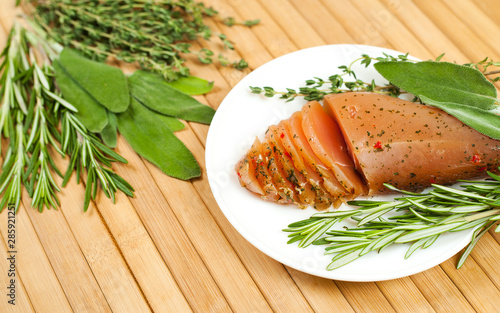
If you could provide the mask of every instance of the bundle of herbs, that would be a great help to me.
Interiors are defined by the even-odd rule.
[[[215,57],[223,66],[230,66],[240,69],[247,67],[245,60],[230,61],[221,52],[216,57],[214,51],[204,48],[193,52],[190,41],[201,39],[209,40],[214,36],[220,38],[222,48],[234,49],[233,43],[223,34],[214,34],[202,19],[207,17],[231,26],[235,24],[250,26],[257,24],[259,20],[238,23],[232,18],[222,18],[216,10],[206,7],[203,3],[190,0],[175,1],[169,0],[154,1],[136,0],[61,0],[57,1],[40,0],[33,1],[36,5],[33,15],[36,22],[43,27],[50,37],[64,46],[78,49],[86,56],[96,60],[103,61],[111,57],[131,63],[137,63],[144,69],[160,73],[168,80],[174,80],[181,76],[189,76],[189,69],[185,63],[186,56],[194,53],[202,63],[212,63]]]
[[[213,84],[201,78],[190,76],[184,58],[188,53],[195,53],[203,63],[211,63],[214,52],[206,49],[191,52],[189,41],[200,38],[211,39],[213,32],[202,22],[205,16],[216,18],[228,25],[236,24],[233,18],[221,19],[216,11],[194,1],[154,1],[126,0],[120,1],[65,0],[61,1],[29,1],[36,5],[32,15],[12,28],[5,48],[0,56],[0,130],[8,145],[5,152],[0,177],[1,211],[8,203],[19,207],[23,185],[32,199],[32,205],[42,211],[43,207],[59,207],[57,193],[60,189],[52,175],[57,174],[63,178],[62,186],[66,185],[75,171],[78,182],[86,177],[84,211],[95,197],[100,186],[107,197],[114,199],[117,190],[133,197],[133,187],[113,171],[112,162],[128,162],[111,149],[116,147],[118,131],[122,134],[136,152],[172,177],[187,180],[201,175],[200,167],[191,152],[173,133],[186,127],[180,120],[210,124],[215,111],[192,97],[210,92]],[[102,63],[110,58],[133,63],[143,67],[128,78],[119,68]],[[69,156],[69,166],[64,174],[57,168],[52,149],[62,157]],[[246,67],[244,60],[231,63],[221,54],[218,58],[223,66],[231,65],[239,69]],[[233,45],[223,34],[219,34],[223,47],[233,49]],[[258,21],[249,21],[241,24],[254,26]]]
[[[31,206],[42,210],[44,206],[55,208],[60,204],[56,193],[60,190],[53,177],[52,172],[64,178],[62,185],[66,184],[74,171],[76,170],[77,180],[81,180],[84,170],[88,172],[84,209],[88,207],[90,197],[95,195],[99,183],[107,196],[113,198],[116,191],[120,190],[129,195],[133,195],[133,188],[111,168],[111,163],[117,161],[126,163],[125,159],[103,144],[99,138],[88,130],[76,117],[77,109],[70,103],[62,98],[54,79],[54,69],[48,56],[54,56],[58,53],[37,33],[28,31],[19,24],[15,24],[10,33],[6,47],[0,56],[3,60],[0,66],[0,97],[2,101],[0,117],[0,129],[8,144],[4,157],[0,179],[0,191],[3,195],[0,204],[1,210],[9,203],[18,208],[21,198],[23,184],[32,200]],[[70,155],[71,161],[64,176],[54,162],[52,149],[61,156]]]

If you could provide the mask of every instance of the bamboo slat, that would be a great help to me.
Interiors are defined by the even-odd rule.
[[[476,311],[483,312],[494,312],[500,306],[500,297],[499,290],[477,264],[474,259],[470,259],[458,270],[456,270],[456,264],[458,261],[458,255],[440,264],[442,267],[453,282],[459,289]]]
[[[4,291],[2,295],[2,299],[0,301],[0,312],[16,312],[28,313],[35,312],[32,306],[19,273],[16,267],[19,263],[17,261],[19,256],[17,253],[9,252],[7,241],[2,240],[0,243],[0,270],[3,274],[0,279],[1,286]]]
[[[22,276],[26,291],[29,296],[32,307],[38,312],[56,313],[57,312],[64,313],[72,311],[71,307],[55,273],[26,211],[26,207],[23,204],[18,210],[15,217],[15,223],[16,243],[17,257],[16,264],[19,274]],[[6,213],[0,219],[0,231],[5,242],[7,242],[9,233]],[[40,281],[45,282],[40,285]]]
[[[436,312],[448,312],[451,308],[455,308],[463,312],[475,312],[475,311],[467,300],[460,291],[453,283],[440,266],[437,266],[418,274],[412,275],[411,278],[419,290],[431,305]]]
[[[379,282],[376,284],[391,304],[394,309],[398,312],[436,312],[422,294],[418,288],[409,277]]]
[[[133,205],[152,239],[193,311],[200,312],[230,312],[230,308],[213,279],[210,275],[204,263],[165,198],[142,160],[128,146],[125,140],[119,135],[117,152],[127,159],[129,163],[125,166],[117,167],[117,172],[134,186],[136,194],[143,194],[130,200]]]
[[[388,10],[390,10],[394,16],[396,16],[405,27],[409,29],[419,41],[423,43],[431,53],[433,55],[437,57],[443,53],[445,54],[442,60],[451,62],[466,63],[470,61],[453,43],[442,31],[442,30],[435,25],[432,20],[421,11],[419,7],[414,4],[411,0],[402,0],[398,2],[394,2],[390,0],[382,0]]]
[[[136,312],[150,312],[150,309],[127,265],[102,219],[94,203],[90,204],[88,211],[84,212],[81,206],[84,198],[84,187],[81,182],[78,186],[74,175],[69,181],[65,190],[61,192],[60,200],[62,209],[57,214],[62,214],[76,239],[83,255],[113,312],[130,312],[129,310]],[[99,193],[95,203],[110,201]],[[66,162],[60,162],[56,161],[56,165],[65,169],[67,166]],[[62,178],[56,177],[57,184],[61,186]],[[71,193],[66,192],[71,189]]]
[[[413,2],[435,23],[435,25],[442,30],[445,34],[473,63],[481,60],[492,53],[492,52],[488,45],[482,41],[478,39],[474,31],[469,28],[441,1],[432,1],[425,0]],[[443,16],[446,16],[446,21],[443,20]],[[467,44],[474,41],[473,45]]]
[[[498,17],[492,19],[481,9],[475,5],[472,1],[468,0],[457,1],[443,0],[444,4],[470,29],[474,32],[475,36],[478,38],[488,46],[490,51],[494,51],[495,55],[489,57],[495,58],[500,56],[500,49],[493,39],[492,41],[491,34],[500,34],[500,25],[494,22]]]
[[[133,275],[151,308],[155,312],[187,312],[191,310],[186,300],[148,233],[126,195],[118,193],[115,205],[108,199],[102,199],[99,203],[98,209],[108,228],[116,242]]]
[[[91,269],[85,258],[71,229],[60,211],[52,210],[45,210],[42,214],[27,206],[26,211],[31,221],[50,262],[73,310],[77,312],[111,312],[109,305],[93,274]],[[31,203],[28,195],[24,192],[23,197],[23,203]],[[75,207],[65,207],[64,210],[78,210],[82,202]]]
[[[179,181],[165,175],[157,168],[146,161],[147,167],[168,202],[209,270],[214,278],[225,297],[233,309],[246,311],[251,310],[262,312],[270,310],[267,303],[230,245],[209,211],[190,182]],[[203,157],[197,151],[203,150],[198,140],[189,132],[181,131],[176,134],[193,153],[195,157]]]

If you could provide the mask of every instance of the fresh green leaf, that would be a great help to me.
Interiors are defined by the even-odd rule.
[[[142,71],[136,71],[133,75],[129,77],[129,86],[131,94],[134,98],[147,107],[156,112],[173,117],[201,123],[210,124],[215,112],[211,107],[204,105],[192,97],[172,87],[164,80],[159,76]]]
[[[150,75],[144,75],[144,79],[148,79],[149,76],[152,81],[162,80],[166,82],[170,86],[180,91],[189,95],[201,95],[205,94],[209,92],[213,89],[213,83],[201,78],[193,76],[183,77],[171,82],[167,82],[162,76],[147,72]]]
[[[61,65],[66,69],[68,75],[80,86],[99,103],[112,112],[118,113],[126,110],[129,105],[130,99],[126,77],[120,69],[100,62],[93,61],[84,57],[77,52],[66,47],[61,53],[60,60]]]
[[[495,86],[478,70],[465,66],[447,62],[426,61],[413,63],[407,62],[387,61],[389,62],[379,62],[374,64],[375,69],[385,78],[391,83],[421,98],[423,96],[429,99],[441,102],[456,103],[467,106],[471,106],[486,110],[494,108],[497,95]]]
[[[152,112],[132,98],[130,107],[127,111],[118,115],[118,128],[121,133],[136,152],[155,165],[165,173],[170,176],[185,180],[200,176],[201,170],[193,155],[179,139],[174,134],[169,127],[162,123],[158,117],[159,115]]]
[[[102,131],[108,123],[108,119],[106,109],[102,106],[72,79],[67,73],[65,69],[57,59],[53,63],[57,83],[65,99],[75,107],[78,111],[75,115],[82,124],[90,131],[98,133]]]
[[[181,130],[185,128],[185,124],[180,121],[176,118],[165,115],[159,114],[145,107],[147,109],[153,113],[157,115],[158,120],[159,120],[165,124],[168,128],[174,132]]]
[[[494,139],[500,140],[500,116],[492,111],[481,109],[479,108],[452,102],[444,102],[435,100],[426,96],[420,96],[420,99],[426,104],[439,108],[481,133]]]
[[[100,134],[103,141],[108,147],[115,148],[117,144],[117,122],[115,113],[114,113],[110,111],[107,112],[108,118],[108,123],[105,128],[104,128]]]

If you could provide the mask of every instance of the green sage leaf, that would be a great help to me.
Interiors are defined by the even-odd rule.
[[[474,68],[447,62],[426,61],[414,63],[408,62],[386,61],[388,62],[379,62],[374,64],[375,69],[385,78],[391,83],[421,98],[423,96],[441,102],[459,103],[463,105],[476,107],[485,110],[489,110],[495,107],[495,102],[497,95],[494,85],[489,81],[485,77],[481,72]]]
[[[156,117],[161,121],[169,128],[174,132],[181,130],[185,128],[185,126],[182,122],[177,119],[176,118],[160,114],[155,113],[154,111],[147,109],[158,116]]]
[[[103,141],[108,147],[115,148],[117,144],[117,122],[115,113],[114,113],[110,111],[107,112],[108,118],[108,123],[105,127],[101,132],[100,134]]]
[[[60,59],[61,65],[65,68],[67,72],[75,81],[82,88],[87,92],[99,103],[112,112],[119,113],[125,111],[129,105],[130,100],[128,86],[126,77],[120,69],[101,62],[93,61],[84,57],[75,51],[67,48],[61,52]]]
[[[500,140],[500,116],[492,111],[486,110],[457,103],[449,102],[441,102],[425,96],[420,96],[420,99],[427,104],[438,108],[453,116],[462,122],[481,133],[494,139]]]
[[[208,106],[201,103],[189,95],[182,92],[170,86],[162,77],[143,71],[136,71],[133,75],[128,78],[131,95],[143,105],[156,112],[169,116],[179,118],[185,120],[208,124],[210,123],[216,111]]]
[[[175,81],[169,82],[165,81],[168,85],[186,94],[191,95],[201,95],[205,94],[209,92],[213,89],[213,83],[201,78],[193,76],[189,76],[187,77],[181,77]],[[162,76],[156,75],[159,78],[154,78],[154,80],[160,79],[164,80]]]
[[[58,60],[54,60],[53,65],[57,82],[57,83],[65,99],[75,107],[79,111],[74,114],[78,119],[89,131],[98,133],[102,131],[108,123],[107,110],[101,105],[91,96],[75,82]]]
[[[172,130],[159,119],[159,115],[146,108],[133,98],[131,98],[131,103],[127,111],[118,115],[118,129],[135,151],[140,155],[155,165],[167,175],[181,179],[187,180],[201,175],[201,170],[197,162],[192,154],[187,148],[174,134]]]

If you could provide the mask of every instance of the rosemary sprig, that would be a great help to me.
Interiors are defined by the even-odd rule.
[[[81,178],[84,168],[87,172],[87,177],[84,204],[84,211],[86,211],[91,199],[95,199],[99,182],[104,194],[115,202],[115,194],[118,189],[129,196],[133,196],[133,187],[127,182],[113,171],[111,167],[112,162],[117,162],[128,163],[125,159],[102,143],[98,137],[88,131],[78,119],[70,111],[65,111],[61,119],[62,129],[62,134],[61,138],[62,146],[62,150],[66,153],[72,154],[62,185],[64,187],[75,170],[78,182]]]
[[[303,248],[312,245],[325,245],[325,255],[333,255],[332,262],[327,266],[328,270],[336,269],[353,261],[372,251],[380,251],[393,244],[412,243],[404,258],[408,258],[419,248],[425,249],[434,243],[441,234],[475,228],[473,236],[469,245],[462,255],[456,267],[461,267],[477,242],[488,230],[496,224],[500,218],[500,176],[488,172],[490,179],[483,181],[467,181],[458,188],[453,188],[434,184],[430,190],[425,193],[419,194],[399,190],[386,183],[386,187],[405,194],[391,201],[382,201],[366,200],[350,201],[348,204],[359,207],[356,209],[314,214],[308,219],[291,224],[283,231],[290,232],[288,243],[298,242],[298,246]],[[339,230],[333,229],[335,225],[346,219],[350,219],[356,223],[356,227]],[[500,226],[495,230],[500,232]]]
[[[250,27],[258,24],[259,20],[238,22],[231,18],[222,18],[216,10],[206,7],[203,3],[190,0],[174,1],[112,0],[105,1],[87,0],[70,0],[54,1],[45,0],[36,2],[34,20],[56,41],[64,46],[77,48],[93,59],[102,60],[111,57],[131,63],[137,63],[145,69],[161,73],[165,78],[172,80],[189,74],[189,69],[184,63],[187,55],[194,54],[202,63],[213,63],[215,52],[205,48],[198,51],[191,51],[190,41],[201,39],[209,40],[213,36],[221,39],[222,49],[234,49],[233,43],[223,34],[213,34],[212,30],[204,23],[203,18],[208,17],[221,22],[228,26],[239,25]],[[216,58],[224,66],[232,66],[238,69],[248,67],[244,60],[230,62],[222,53]]]
[[[133,188],[112,170],[111,163],[115,161],[126,162],[123,158],[101,143],[100,139],[89,132],[74,116],[75,108],[60,96],[54,77],[54,72],[49,60],[57,55],[58,48],[41,36],[40,30],[29,30],[16,23],[11,30],[6,47],[0,56],[3,60],[0,64],[0,131],[9,144],[5,153],[0,176],[0,211],[8,204],[14,204],[18,209],[23,185],[32,199],[31,205],[41,211],[45,207],[59,207],[57,195],[60,189],[53,177],[53,173],[63,177],[53,158],[52,149],[62,157],[71,156],[70,165],[64,177],[63,187],[73,173],[76,169],[78,179],[87,170],[87,189],[92,188],[94,199],[99,183],[107,197],[114,198],[114,192],[121,190],[128,195],[133,195]],[[88,208],[90,197],[86,197],[83,210]],[[61,122],[62,131],[57,130]]]

